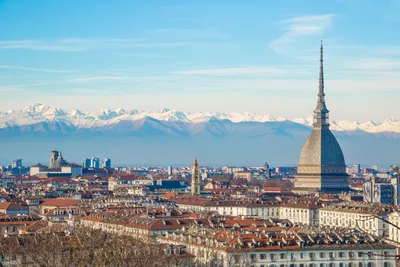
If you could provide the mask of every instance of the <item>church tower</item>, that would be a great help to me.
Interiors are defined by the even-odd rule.
[[[50,168],[52,169],[57,168],[57,160],[59,156],[59,152],[54,150],[55,151],[51,151],[50,156]]]
[[[193,165],[192,170],[191,190],[192,197],[193,196],[199,196],[200,194],[200,182],[201,182],[199,166],[198,165],[197,158],[196,158]]]
[[[304,144],[298,161],[297,174],[295,178],[294,191],[302,192],[303,191],[308,192],[312,191],[317,192],[339,192],[349,190],[348,181],[348,176],[346,173],[346,167],[343,154],[339,144],[329,128],[329,111],[326,106],[325,99],[323,64],[323,47],[321,42],[320,55],[319,80],[319,87],[317,105],[313,117],[313,130]]]

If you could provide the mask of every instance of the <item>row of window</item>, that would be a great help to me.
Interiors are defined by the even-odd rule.
[[[327,257],[333,259],[337,257],[339,258],[343,258],[347,257],[351,259],[355,257],[357,253],[353,252],[331,252],[327,253],[323,252],[317,253],[309,252],[311,253],[300,253],[300,258],[303,259],[308,257],[310,259],[316,259],[318,255],[319,259],[324,259]],[[274,260],[279,259],[287,259],[287,257],[290,257],[290,259],[294,259],[298,256],[293,253],[287,254],[289,253],[282,253],[274,254],[276,253],[272,253],[270,254],[269,255],[269,259]],[[372,257],[373,253],[371,252],[358,252],[357,254],[358,258],[368,257],[370,259],[374,258]],[[267,258],[267,254],[263,253],[259,255],[259,259],[264,260],[268,259]],[[250,254],[250,258],[253,260],[257,260],[257,254]],[[384,252],[385,255],[388,255],[388,252]]]
[[[325,263],[317,264],[312,264],[314,263],[306,264],[291,264],[285,265],[286,264],[275,265],[277,264],[263,265],[263,264],[258,266],[256,265],[252,265],[252,267],[378,267],[395,267],[389,262],[384,262],[383,265],[378,265],[378,266],[374,263],[373,262],[369,262],[367,263],[357,263],[359,264],[353,263],[342,263],[334,264],[336,263],[323,264]]]

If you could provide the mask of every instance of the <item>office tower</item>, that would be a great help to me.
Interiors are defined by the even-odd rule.
[[[22,166],[22,159],[16,159],[18,160],[14,160],[12,163],[12,168],[21,168]]]
[[[111,159],[107,158],[105,158],[104,163],[104,168],[111,168]]]
[[[94,168],[98,168],[96,169],[100,168],[100,159],[96,157],[92,157],[91,159],[91,163],[90,167]]]
[[[168,175],[172,175],[173,174],[173,170],[172,166],[168,166]]]
[[[353,164],[351,171],[351,173],[356,174],[361,173],[361,169],[360,164]]]
[[[376,171],[379,171],[379,165],[377,164],[375,164],[371,166],[372,169]]]
[[[83,167],[86,168],[90,168],[91,166],[91,159],[89,158],[85,158],[83,163]]]

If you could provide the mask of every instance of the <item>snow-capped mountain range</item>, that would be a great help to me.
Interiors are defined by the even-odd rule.
[[[184,112],[167,109],[166,108],[155,111],[148,112],[144,111],[119,109],[112,110],[108,109],[102,109],[94,113],[89,113],[74,109],[70,111],[50,107],[40,104],[35,104],[19,111],[11,110],[4,112],[0,112],[0,129],[17,127],[21,127],[46,123],[61,123],[72,127],[76,129],[84,129],[108,127],[117,124],[139,121],[146,119],[154,119],[162,122],[198,124],[217,120],[221,121],[228,120],[234,123],[247,122],[257,122],[261,123],[270,122],[281,122],[288,121],[307,126],[312,126],[312,117],[291,119],[283,118],[275,118],[268,114],[261,115],[245,112],[244,113],[234,112],[227,113],[211,112]],[[381,133],[385,132],[400,133],[400,121],[391,117],[381,122],[376,122],[372,121],[362,122],[341,120],[335,121],[331,121],[331,129],[337,131],[362,131],[370,133]]]

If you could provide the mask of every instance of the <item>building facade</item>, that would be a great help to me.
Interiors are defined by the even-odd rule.
[[[396,202],[396,198],[397,184],[396,186],[389,182],[384,181],[384,182],[377,180],[373,175],[370,179],[363,184],[363,194],[364,202],[369,203],[388,204],[393,206]]]
[[[389,207],[380,205],[375,205],[352,203],[342,203],[338,204],[335,204],[319,209],[319,225],[333,227],[358,229],[364,232],[374,235],[374,236],[385,237],[389,236],[389,231],[388,214],[393,210]]]

